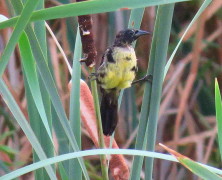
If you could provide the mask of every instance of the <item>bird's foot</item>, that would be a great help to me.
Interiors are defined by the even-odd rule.
[[[146,81],[152,83],[153,76],[151,75],[147,75],[142,78],[133,82],[132,81],[132,85],[133,85],[139,82],[143,82]]]
[[[98,74],[95,72],[91,73],[88,77],[88,79],[92,81],[93,80],[97,80]]]
[[[88,62],[88,55],[86,54],[83,55],[85,56],[78,61],[81,63],[81,64],[86,62],[87,60]]]

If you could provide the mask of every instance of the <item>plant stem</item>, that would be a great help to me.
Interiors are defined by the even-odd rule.
[[[99,147],[101,148],[105,148],[105,146],[103,132],[101,120],[100,110],[99,101],[98,93],[97,89],[97,85],[96,80],[91,80],[91,86],[92,92],[94,103],[95,111],[96,115],[96,119],[98,128],[98,137]],[[104,180],[108,180],[108,168],[106,160],[106,155],[101,155],[100,158],[101,162],[102,176]],[[93,73],[95,72],[95,68],[94,67],[90,69],[91,73]]]

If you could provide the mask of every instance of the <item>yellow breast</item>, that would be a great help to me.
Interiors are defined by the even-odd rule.
[[[104,82],[103,88],[106,89],[110,89],[114,88],[121,89],[127,88],[131,86],[131,84],[135,78],[135,71],[131,70],[134,68],[136,68],[137,64],[137,61],[134,49],[131,47],[123,48],[119,47],[115,47],[112,54],[113,55],[113,59],[117,62],[115,63],[107,63],[106,71],[106,75],[103,80]]]

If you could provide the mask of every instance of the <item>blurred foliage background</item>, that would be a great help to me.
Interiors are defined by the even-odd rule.
[[[217,142],[214,97],[214,80],[217,76],[220,87],[222,86],[222,0],[214,0],[211,4],[205,11],[198,21],[190,30],[176,55],[165,80],[163,90],[158,126],[157,141],[178,150],[181,153],[197,161],[211,165],[220,168],[222,167]],[[0,97],[0,175],[28,164],[32,162],[32,148],[20,128],[15,122],[7,107]],[[125,91],[121,108],[118,129],[117,127],[115,138],[120,148],[130,148],[134,147],[135,139],[138,128],[138,121],[141,107],[144,84],[141,83]],[[127,28],[129,16],[129,10],[121,10],[116,12],[93,15],[93,28],[97,51],[100,60],[107,47],[113,43],[116,33],[120,30]],[[47,33],[48,45],[48,52],[59,92],[64,106],[67,112],[69,107],[69,91],[67,85],[70,80],[70,76],[66,65],[51,36]],[[28,120],[28,116],[23,76],[21,72],[21,64],[19,58],[18,49],[16,49],[4,74],[4,80]],[[180,3],[176,4],[174,13],[169,50],[169,55],[175,47],[185,29],[197,11],[202,1],[196,0],[195,1]],[[77,21],[75,18],[69,18],[49,21],[48,24],[52,29],[64,50],[71,63],[76,35]],[[177,164],[167,161],[155,160],[154,180],[191,179],[196,179],[198,178]],[[138,59],[139,69],[137,76],[138,79],[144,76],[146,72],[148,64],[150,46],[152,37],[144,37],[139,39],[136,45],[136,51]],[[140,30],[141,29],[153,32],[156,11],[156,7],[148,7],[145,11]],[[98,169],[99,161],[99,157],[86,157],[88,168],[92,175],[96,176]],[[8,17],[14,16],[14,13],[8,0],[2,0],[0,3],[0,12]],[[83,125],[82,130],[82,149],[92,149],[94,146]],[[11,29],[5,29],[0,31],[0,55],[11,34]],[[70,2],[68,0],[47,0],[45,6],[50,7]],[[89,73],[84,65],[82,65],[82,78],[88,82]],[[22,177],[22,179],[31,179],[33,175],[32,173]],[[126,157],[128,165],[131,166],[132,158]],[[162,152],[164,150],[157,145],[156,150]],[[201,51],[197,50],[196,46],[201,47]]]

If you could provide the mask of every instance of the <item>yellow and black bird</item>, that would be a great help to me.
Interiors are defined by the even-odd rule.
[[[119,32],[116,37],[113,46],[109,47],[105,52],[102,58],[101,64],[96,73],[94,74],[99,85],[100,85],[102,97],[101,104],[101,114],[103,130],[103,134],[107,136],[111,136],[115,129],[118,121],[118,99],[121,88],[122,90],[131,86],[135,78],[135,74],[137,70],[137,60],[134,48],[133,49],[132,44],[139,36],[150,34],[149,32],[140,30],[131,29],[127,29]]]

